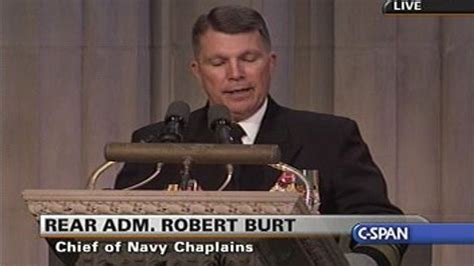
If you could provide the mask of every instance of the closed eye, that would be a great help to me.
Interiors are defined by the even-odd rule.
[[[254,53],[248,53],[244,54],[241,58],[241,60],[245,61],[246,62],[255,62],[260,56],[258,54]]]
[[[221,66],[225,64],[226,60],[225,60],[222,58],[214,58],[209,60],[209,64],[213,66]]]

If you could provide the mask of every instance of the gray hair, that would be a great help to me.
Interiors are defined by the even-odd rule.
[[[192,44],[195,57],[199,53],[200,45],[200,37],[210,28],[216,31],[229,34],[245,33],[249,32],[258,31],[263,38],[263,40],[268,49],[271,49],[271,41],[269,32],[263,16],[257,11],[251,8],[240,6],[220,6],[214,8],[207,13],[200,16],[195,23],[192,30]]]

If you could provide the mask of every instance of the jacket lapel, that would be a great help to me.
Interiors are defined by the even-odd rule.
[[[291,138],[288,122],[287,113],[289,110],[278,105],[273,99],[269,97],[268,107],[263,119],[256,139],[255,144],[275,144],[280,147],[282,154],[281,162],[291,163],[301,148],[303,146],[295,140]]]
[[[187,135],[185,138],[187,142],[196,143],[215,143],[215,140],[212,131],[207,127],[208,123],[207,118],[208,104],[192,113],[190,117],[187,131]]]
[[[297,140],[291,137],[287,114],[289,110],[280,106],[270,97],[269,98],[268,107],[263,119],[256,139],[255,144],[275,144],[279,146],[282,156],[281,161],[285,163],[292,164],[299,151],[301,150],[302,146]],[[282,173],[269,167],[265,167],[263,173],[267,183],[271,186],[275,183],[278,177]]]

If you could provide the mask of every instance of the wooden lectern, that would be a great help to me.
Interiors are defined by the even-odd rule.
[[[153,191],[85,190],[24,190],[23,196],[27,203],[30,212],[37,218],[43,214],[151,214],[155,215],[164,214],[264,214],[308,214],[309,212],[299,194],[287,192],[209,191]],[[162,257],[156,254],[109,254],[102,252],[91,254],[80,254],[77,260],[77,265],[302,265],[347,265],[344,255],[333,238],[326,237],[307,239],[241,239],[231,239],[236,242],[254,242],[255,252],[248,254],[214,254],[207,256],[200,254],[186,254],[168,253]],[[175,239],[155,239],[146,241],[174,243]],[[205,242],[210,240],[188,238],[187,241],[198,242]],[[52,257],[50,252],[50,265],[56,265]]]

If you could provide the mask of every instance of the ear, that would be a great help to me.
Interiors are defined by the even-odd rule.
[[[275,70],[277,62],[277,55],[274,51],[270,52],[270,73],[274,74],[273,73]]]
[[[193,59],[190,64],[190,67],[193,74],[198,81],[201,82],[201,78],[200,69],[199,69],[200,67],[198,62],[194,59]]]

